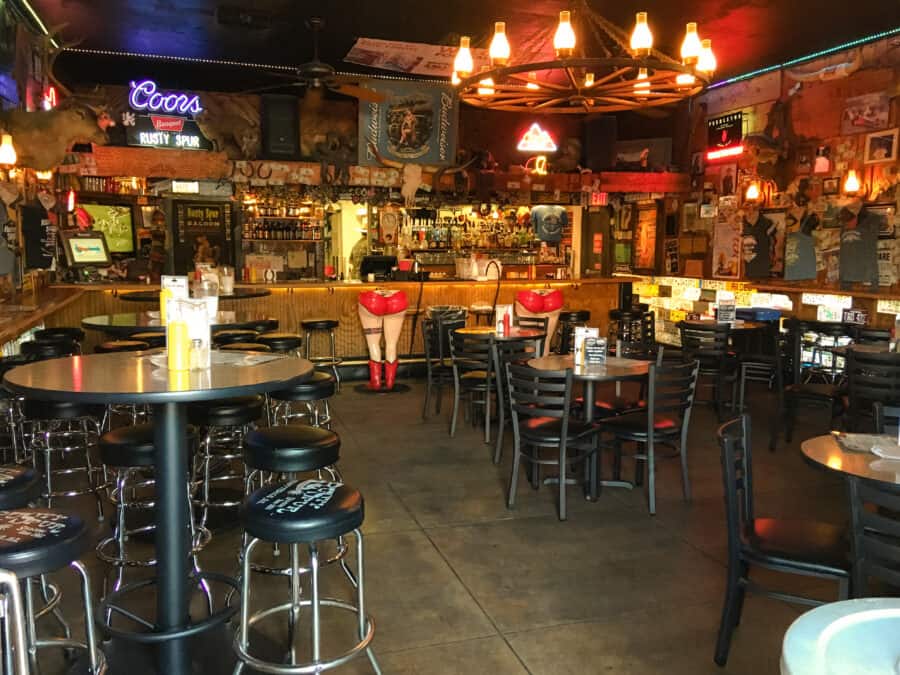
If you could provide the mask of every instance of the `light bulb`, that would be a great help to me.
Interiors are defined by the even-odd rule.
[[[453,70],[461,77],[466,77],[471,74],[474,69],[474,64],[470,48],[470,37],[463,35],[460,39],[460,45],[454,60]]]
[[[48,170],[46,171],[36,171],[35,176],[38,181],[45,182],[52,180],[53,176],[53,170]]]
[[[648,80],[648,70],[645,68],[640,68],[636,79],[633,86],[635,93],[645,98],[650,89],[650,83]]]
[[[679,73],[676,77],[676,84],[680,87],[688,87],[694,85],[696,79],[694,75],[687,73]]]
[[[748,185],[745,194],[745,200],[749,202],[755,201],[759,200],[761,192],[760,191],[760,186],[758,182],[754,181]]]
[[[701,50],[696,67],[696,71],[710,75],[715,72],[717,65],[716,59],[711,47],[711,39],[703,39],[701,43]]]
[[[702,46],[697,30],[697,23],[693,22],[686,23],[686,31],[684,39],[681,46],[681,56],[682,60],[685,65],[693,65],[697,63],[701,52]]]
[[[528,81],[525,88],[532,90],[536,90],[541,89],[537,82],[537,75],[536,71],[530,71],[528,74]]]
[[[490,77],[485,77],[478,82],[477,94],[480,96],[492,96],[494,93],[494,80]],[[488,71],[489,69],[486,65],[481,71]]]
[[[461,80],[457,72],[454,70],[451,75],[451,84],[455,86],[460,85],[458,84],[462,81]]]
[[[638,54],[644,55],[648,54],[652,47],[653,43],[653,37],[647,22],[647,12],[638,12],[636,15],[636,23],[630,39],[630,44],[632,51]]]
[[[592,71],[585,74],[584,87],[588,88],[593,86],[595,82],[595,75]]]
[[[17,163],[17,155],[13,145],[11,135],[7,133],[3,133],[0,137],[0,165],[13,166]]]
[[[573,54],[576,42],[575,34],[571,24],[571,16],[570,11],[562,10],[559,16],[559,23],[554,38],[553,43],[557,57],[562,58],[569,57]]]
[[[856,171],[852,169],[848,171],[843,188],[844,192],[848,194],[855,194],[861,190],[861,184]]]
[[[511,49],[505,31],[505,22],[495,22],[495,32],[489,48],[489,54],[492,65],[504,66],[508,63],[511,53]]]

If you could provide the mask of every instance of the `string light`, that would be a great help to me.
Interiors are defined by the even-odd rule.
[[[474,69],[474,64],[470,48],[470,37],[466,36],[461,36],[459,48],[455,57],[453,69],[458,73],[460,77],[466,77],[471,74]]]
[[[636,21],[635,26],[631,35],[630,44],[631,50],[637,55],[648,55],[653,45],[653,37],[647,22],[648,12],[638,12],[636,15]]]
[[[553,44],[558,58],[566,58],[573,55],[576,43],[576,37],[571,24],[571,16],[570,11],[564,10],[559,13],[559,23],[553,39]]]
[[[495,22],[495,32],[489,47],[489,55],[492,65],[504,66],[508,63],[511,53],[511,48],[505,32],[505,22]]]

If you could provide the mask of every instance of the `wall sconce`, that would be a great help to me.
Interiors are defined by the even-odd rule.
[[[856,170],[852,169],[848,171],[842,186],[844,193],[849,196],[862,196],[863,190],[863,186],[857,174]]]
[[[744,198],[745,202],[758,202],[761,197],[761,191],[759,182],[754,180],[755,181],[750,182],[745,192]]]

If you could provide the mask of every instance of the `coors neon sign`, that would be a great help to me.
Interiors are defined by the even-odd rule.
[[[174,91],[160,91],[156,83],[148,79],[130,83],[129,105],[133,110],[161,113],[188,115],[195,115],[203,111],[198,95]]]

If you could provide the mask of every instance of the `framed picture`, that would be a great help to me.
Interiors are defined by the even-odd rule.
[[[872,133],[866,136],[865,142],[864,163],[874,163],[895,161],[897,159],[898,133],[900,129],[895,128],[889,130]]]
[[[896,207],[894,203],[866,205],[866,210],[879,218],[879,238],[884,239],[888,239],[893,238],[895,234],[896,216]]]
[[[734,195],[737,189],[737,164],[722,165],[719,172],[719,177],[718,192],[720,196],[729,196]]]
[[[786,240],[786,211],[780,209],[776,210],[767,210],[763,212],[766,218],[772,221],[774,225],[774,230],[771,235],[770,243],[771,269],[772,276],[782,276],[784,272],[785,242]]]
[[[699,210],[699,206],[697,202],[685,202],[682,207],[682,215],[681,232],[691,232],[698,229]]]
[[[697,176],[704,174],[704,153],[701,151],[692,153],[691,162],[691,175]]]
[[[823,178],[822,182],[823,190],[822,189],[823,195],[835,195],[839,193],[840,189],[840,177],[829,177],[827,178]]]
[[[712,218],[716,217],[718,213],[718,209],[717,204],[708,204],[700,204],[700,218]]]
[[[887,92],[867,94],[846,99],[841,122],[841,136],[887,128],[889,119],[890,105],[890,98]]]

